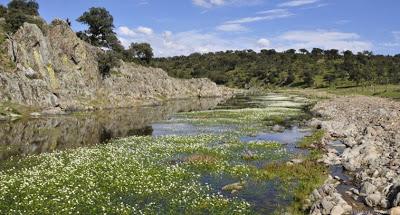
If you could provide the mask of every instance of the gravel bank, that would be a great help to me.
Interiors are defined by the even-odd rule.
[[[356,210],[366,210],[375,211],[370,214],[400,214],[396,212],[400,204],[400,103],[386,99],[373,97],[358,96],[354,97],[341,97],[319,102],[312,110],[316,117],[309,123],[313,126],[327,130],[327,135],[324,141],[326,146],[326,154],[321,161],[331,166],[342,167],[349,176],[349,181],[334,176],[320,189],[315,191],[310,197],[313,202],[311,214],[356,214]],[[340,144],[343,144],[343,149],[339,151]]]

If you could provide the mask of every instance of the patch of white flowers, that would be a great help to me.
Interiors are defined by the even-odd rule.
[[[226,132],[222,134],[189,136],[135,137],[118,140],[110,144],[55,153],[32,156],[19,160],[10,160],[5,163],[0,170],[0,214],[252,214],[251,205],[242,199],[236,198],[229,198],[215,191],[208,185],[200,182],[201,174],[205,172],[218,174],[222,173],[240,177],[248,177],[256,168],[243,160],[241,155],[243,151],[250,150],[254,155],[254,159],[265,159],[273,161],[289,155],[281,144],[273,142],[256,142],[244,143],[239,141],[239,134],[234,132]],[[299,114],[300,109],[288,108],[285,102],[283,106],[262,108],[253,108],[237,110],[220,110],[186,113],[174,120],[188,120],[192,123],[205,124],[225,124],[240,125],[244,131],[253,127],[262,127],[262,121],[271,116]],[[202,155],[209,159],[199,159],[195,162],[185,162],[184,158],[193,155]],[[173,160],[181,156],[183,160]]]
[[[87,213],[147,214],[162,213],[170,214],[196,212],[204,214],[243,214],[250,213],[250,205],[243,200],[225,197],[212,191],[210,187],[199,182],[201,176],[195,167],[202,167],[202,163],[190,164],[186,163],[168,164],[178,153],[193,154],[206,154],[214,157],[219,160],[210,167],[213,172],[224,172],[234,175],[248,174],[251,169],[244,164],[232,161],[240,150],[242,144],[232,136],[216,135],[201,135],[192,137],[170,136],[156,138],[152,137],[135,137],[119,140],[107,145],[90,148],[32,156],[16,162],[15,168],[7,168],[0,171],[0,213],[28,213],[41,214],[64,213]],[[263,148],[268,151],[281,149],[277,143],[262,142],[249,144],[250,148]]]

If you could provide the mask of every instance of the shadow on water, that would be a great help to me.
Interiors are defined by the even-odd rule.
[[[0,160],[5,160],[13,156],[23,156],[68,149],[95,145],[101,143],[105,143],[112,139],[117,138],[130,136],[153,135],[153,123],[166,119],[175,113],[202,110],[214,109],[222,100],[214,97],[214,99],[194,99],[169,101],[160,106],[151,106],[122,109],[107,110],[92,112],[78,113],[62,116],[43,117],[36,119],[27,119],[10,122],[0,122]]]

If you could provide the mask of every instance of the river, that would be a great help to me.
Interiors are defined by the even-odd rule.
[[[0,123],[0,159],[3,163],[4,177],[2,182],[26,171],[38,171],[35,165],[43,165],[49,157],[72,156],[76,153],[89,153],[91,147],[95,153],[97,149],[113,147],[111,154],[118,160],[118,150],[123,149],[124,153],[134,153],[129,150],[139,150],[141,154],[135,154],[135,163],[143,157],[152,161],[144,166],[143,172],[156,167],[164,172],[165,164],[180,168],[184,166],[186,172],[193,172],[193,184],[207,190],[206,195],[216,199],[221,198],[234,202],[231,206],[217,206],[223,211],[237,207],[252,213],[269,214],[288,206],[293,203],[293,195],[280,189],[280,180],[262,180],[251,174],[271,163],[285,163],[294,158],[308,154],[308,151],[297,147],[297,142],[310,133],[295,116],[304,114],[302,109],[307,103],[306,99],[297,97],[271,94],[263,96],[241,96],[225,101],[218,99],[195,99],[168,101],[162,105],[72,114],[61,116],[44,117]],[[153,199],[149,197],[129,196],[140,188],[134,187],[130,194],[123,193],[122,202],[139,210],[147,211],[150,215],[152,210],[182,212],[202,210],[198,208],[188,209],[183,205],[179,210],[171,206],[177,197],[173,197],[173,191],[165,197],[160,194]],[[45,191],[32,185],[32,192],[38,195]],[[5,202],[0,193],[0,210],[5,210]],[[13,188],[4,189],[11,193],[17,189],[15,184],[7,184]],[[179,137],[190,147],[182,148]],[[23,163],[22,172],[14,172],[14,162],[17,171]],[[64,186],[72,187],[63,178]],[[75,208],[80,204],[74,206],[74,211],[86,212]],[[192,196],[191,199],[204,198],[200,196]],[[41,211],[42,207],[35,210],[27,205],[35,212]],[[30,159],[36,164],[29,165]],[[46,193],[42,198],[50,198]],[[48,171],[48,165],[42,171]],[[168,180],[162,177],[160,182]],[[142,145],[135,145],[138,140]],[[159,148],[160,141],[164,146]],[[86,161],[89,166],[92,161]],[[131,161],[125,161],[127,166]],[[219,161],[223,164],[214,164]],[[87,160],[93,155],[89,154]],[[207,213],[212,211],[209,207]],[[110,170],[110,174],[116,175]],[[149,176],[137,170],[141,174]],[[95,187],[101,187],[100,183]]]

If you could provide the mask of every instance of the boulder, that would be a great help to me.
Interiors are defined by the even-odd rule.
[[[395,207],[390,210],[390,215],[400,215],[400,207]]]
[[[381,201],[382,197],[380,193],[376,193],[368,195],[365,199],[366,204],[371,207],[374,207],[379,205]]]
[[[360,195],[365,196],[366,196],[375,192],[376,188],[374,185],[369,182],[365,182],[362,187],[360,193]]]
[[[340,206],[338,205],[334,207],[331,212],[331,215],[340,215],[345,214],[346,211]]]

